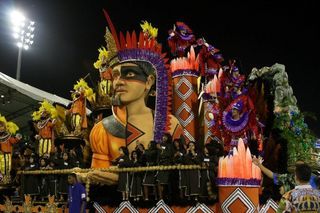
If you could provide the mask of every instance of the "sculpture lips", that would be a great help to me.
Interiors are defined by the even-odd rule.
[[[116,89],[116,93],[126,93],[127,91],[122,89],[118,89],[117,91]]]

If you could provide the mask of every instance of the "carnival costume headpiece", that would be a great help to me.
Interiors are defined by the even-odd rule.
[[[79,91],[80,88],[82,88],[84,92],[84,96],[91,102],[95,100],[95,94],[93,92],[92,88],[90,88],[85,80],[81,78],[74,86],[73,88],[75,91]]]
[[[107,66],[106,66],[108,61],[109,55],[109,51],[106,50],[105,47],[102,47],[98,49],[99,53],[98,59],[94,64],[94,66],[95,68],[101,70],[99,71],[104,71]]]
[[[32,117],[33,120],[36,121],[40,120],[41,119],[41,115],[45,112],[47,112],[49,117],[52,119],[54,119],[58,117],[58,113],[55,107],[46,100],[44,100],[41,104],[38,111],[33,112]]]
[[[15,134],[19,129],[19,127],[13,122],[8,122],[4,116],[1,116],[1,113],[0,116],[0,122],[4,124],[3,125],[7,128],[5,129],[11,134]]]
[[[243,109],[243,103],[240,99],[239,101],[235,103],[232,105],[232,109],[237,109],[240,113]]]
[[[150,38],[154,38],[155,39],[157,37],[158,33],[158,29],[152,26],[152,24],[147,22],[148,21],[143,21],[141,25],[140,23],[140,25],[143,31],[143,33],[147,34]]]
[[[189,34],[192,34],[193,32],[190,27],[183,22],[178,22],[177,20],[176,25],[176,26],[179,31],[184,30]]]
[[[166,64],[168,60],[162,52],[161,53],[162,48],[153,37],[147,38],[142,31],[137,35],[135,31],[130,34],[127,30],[126,36],[120,31],[119,37],[111,20],[107,12],[104,9],[104,13],[111,31],[111,33],[107,27],[105,37],[107,44],[107,51],[109,51],[109,60],[108,64],[112,67],[118,64],[129,62],[131,63],[144,62],[152,66],[153,69],[142,69],[148,75],[156,75],[156,89],[157,93],[156,100],[155,121],[154,128],[154,141],[160,142],[164,133],[168,131],[169,123],[169,114],[171,107],[171,87],[169,83],[171,79],[168,65]]]
[[[237,66],[233,66],[231,71],[234,72],[239,72],[239,68]]]
[[[216,74],[213,79],[207,83],[207,85],[205,87],[205,93],[211,94],[215,94],[213,95],[216,96],[218,92],[219,93],[220,93],[221,87],[220,81],[217,77]]]

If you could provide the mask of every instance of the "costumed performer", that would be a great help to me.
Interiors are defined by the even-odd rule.
[[[0,115],[0,174],[2,174],[3,178],[2,182],[6,183],[10,181],[11,162],[12,160],[11,155],[12,157],[12,148],[13,144],[19,142],[22,137],[21,134],[16,134],[16,133],[19,129],[17,125],[15,123],[7,121],[5,117]]]
[[[55,107],[46,100],[44,100],[41,104],[38,111],[36,111],[32,114],[32,118],[34,122],[34,126],[37,132],[35,136],[36,140],[38,140],[38,153],[41,158],[44,154],[49,154],[55,150],[54,139],[54,128],[58,114]]]

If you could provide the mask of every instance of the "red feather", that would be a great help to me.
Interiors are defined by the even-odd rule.
[[[150,48],[150,41],[149,40],[145,40],[144,42],[145,44],[145,48],[148,49]]]
[[[126,35],[126,42],[127,46],[125,47],[129,48],[132,48],[131,37],[129,32],[127,30]]]
[[[143,48],[144,46],[144,36],[142,32],[140,32],[139,37],[139,48]]]
[[[120,49],[120,45],[119,40],[117,34],[117,33],[113,24],[109,15],[105,9],[103,9],[103,11],[104,15],[107,20],[109,26],[114,39],[118,50]]]
[[[155,40],[153,39],[151,39],[150,44],[150,48],[153,50],[155,50]]]
[[[137,39],[135,31],[133,31],[132,34],[132,48],[137,48]]]
[[[122,32],[120,32],[120,45],[121,43],[120,49],[122,49],[126,48],[126,42],[124,36]]]
[[[159,44],[157,46],[157,50],[160,54],[162,51],[162,46],[163,45]]]
[[[221,86],[220,81],[216,76],[215,74],[215,78],[217,79],[216,84],[216,92],[219,93],[221,92]]]

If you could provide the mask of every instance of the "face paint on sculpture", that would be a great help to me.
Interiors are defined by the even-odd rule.
[[[138,140],[146,147],[150,144],[150,141],[160,142],[165,131],[169,129],[169,134],[179,139],[183,131],[177,119],[169,113],[168,99],[169,85],[168,73],[165,55],[161,51],[161,47],[154,38],[150,39],[141,32],[138,35],[134,32],[120,41],[113,25],[108,14],[104,11],[111,30],[111,33],[107,27],[105,36],[107,44],[108,57],[107,64],[112,70],[113,95],[112,100],[112,114],[93,126],[90,135],[90,142],[93,154],[92,159],[92,168],[107,168],[111,166],[112,161],[119,157],[119,152],[118,148],[122,146],[127,147],[132,152],[135,148],[135,141]],[[161,92],[157,93],[154,111],[146,105],[146,100],[155,82],[156,76],[160,83],[156,89]],[[115,174],[107,174],[103,176],[108,184],[116,182]]]
[[[154,83],[154,75],[147,75],[143,68],[138,65],[134,63],[125,63],[114,66],[112,72],[113,80],[114,94],[114,98],[116,102],[120,105],[129,103],[140,99],[145,97]]]

